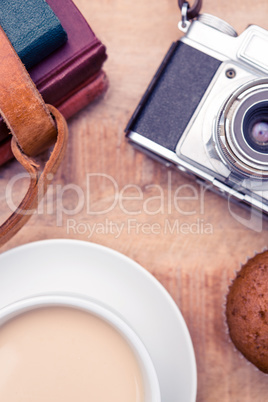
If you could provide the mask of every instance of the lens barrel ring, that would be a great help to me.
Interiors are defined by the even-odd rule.
[[[248,175],[261,178],[268,177],[268,144],[262,147],[253,144],[249,137],[250,128],[246,126],[253,121],[252,116],[257,116],[262,107],[266,112],[266,105],[268,111],[268,80],[266,79],[252,81],[241,87],[229,98],[221,110],[217,117],[216,128],[216,136],[215,140],[217,149],[221,157],[227,165],[232,165],[240,174],[248,176]]]

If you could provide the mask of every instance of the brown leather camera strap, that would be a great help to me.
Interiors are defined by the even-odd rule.
[[[201,9],[202,5],[202,0],[195,0],[192,6],[190,6],[188,2],[184,0],[178,0],[178,3],[181,10],[185,2],[186,3],[189,5],[187,12],[187,18],[189,19],[193,19],[197,17]]]
[[[28,190],[22,201],[15,212],[0,226],[0,246],[10,239],[28,220],[35,211],[39,201],[45,193],[48,185],[62,160],[66,146],[67,141],[68,129],[65,120],[58,110],[51,106],[44,103],[43,100],[22,63],[1,27],[0,28],[0,112],[11,132],[13,136],[12,141],[12,149],[16,158],[22,165],[30,175],[30,182]],[[32,157],[36,155],[56,142],[54,148],[42,172],[37,163]]]

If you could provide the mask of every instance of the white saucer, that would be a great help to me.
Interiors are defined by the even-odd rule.
[[[195,357],[190,336],[182,315],[170,295],[156,279],[138,264],[121,254],[105,247],[86,242],[71,240],[47,240],[28,244],[11,250],[0,255],[0,308],[23,298],[50,293],[63,293],[74,294],[94,299],[112,309],[126,321],[138,335],[146,347],[154,364],[160,384],[162,402],[194,402],[196,398],[197,380]]]

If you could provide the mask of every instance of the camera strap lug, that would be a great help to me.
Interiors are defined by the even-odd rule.
[[[188,2],[184,2],[182,6],[181,11],[182,20],[178,23],[178,27],[183,33],[187,33],[187,32],[189,28],[191,23],[190,22],[188,19],[188,12],[189,4]]]
[[[202,5],[202,0],[195,0],[193,6],[190,7],[188,2],[187,2],[184,0],[178,0],[178,4],[180,9],[182,10],[185,3],[187,4],[186,14],[186,18],[189,20],[193,19],[197,17],[201,9]]]

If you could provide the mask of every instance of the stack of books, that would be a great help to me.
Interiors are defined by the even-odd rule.
[[[1,0],[0,23],[27,69],[32,79],[43,97],[44,101],[57,107],[67,120],[76,113],[103,93],[108,88],[108,80],[102,68],[103,64],[107,57],[105,47],[96,36],[80,12],[71,0],[12,0]],[[5,124],[0,117],[0,166],[13,158],[10,143],[11,137]],[[16,32],[13,31],[16,25]]]

